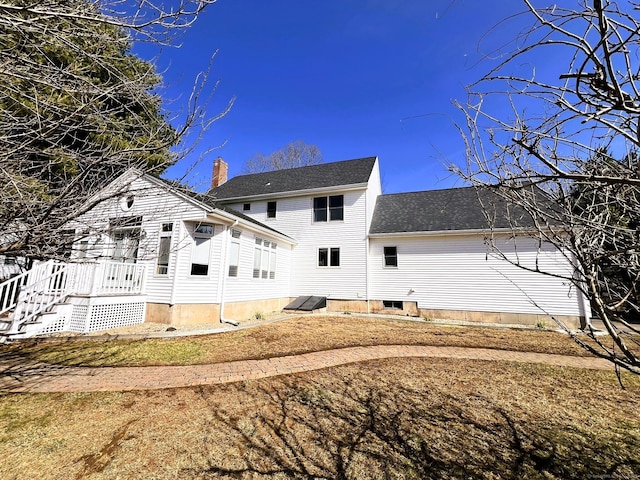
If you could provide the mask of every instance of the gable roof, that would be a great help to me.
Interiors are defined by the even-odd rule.
[[[368,157],[358,159],[314,165],[303,167],[236,176],[224,183],[208,193],[219,201],[263,196],[345,186],[357,186],[366,184],[370,177],[377,157]]]
[[[218,204],[212,196],[195,192],[189,188],[175,181],[165,179],[151,175],[135,168],[131,168],[118,177],[104,188],[100,191],[103,192],[113,190],[117,193],[123,193],[117,187],[123,188],[128,188],[133,181],[138,179],[142,179],[147,181],[182,199],[203,210],[207,214],[217,214],[229,218],[230,215],[233,219],[242,220],[246,225],[250,225],[277,235],[290,242],[295,244],[295,240],[289,236],[271,227],[237,211],[228,207]]]
[[[488,189],[477,189],[473,187],[457,188],[386,195],[382,195],[378,197],[369,234],[411,233],[475,230],[489,230],[490,228],[507,229],[514,227],[523,228],[534,226],[532,218],[521,208],[510,206],[494,192]],[[493,219],[490,227],[486,214]]]
[[[189,199],[201,207],[204,207],[209,213],[213,213],[217,210],[232,215],[238,219],[266,230],[288,239],[293,240],[290,236],[283,233],[236,210],[223,205],[218,204],[213,196],[208,193],[202,194],[194,191],[178,183],[160,178],[159,180],[171,191]]]

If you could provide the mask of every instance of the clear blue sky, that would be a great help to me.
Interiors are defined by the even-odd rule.
[[[464,86],[476,79],[491,66],[491,61],[481,59],[478,49],[483,35],[501,19],[523,8],[519,2],[508,0],[269,0],[217,0],[182,38],[180,48],[163,50],[160,62],[168,88],[163,95],[185,101],[193,75],[206,67],[212,52],[219,50],[211,75],[221,83],[209,108],[211,115],[233,96],[238,97],[230,113],[216,123],[202,141],[199,150],[225,144],[210,155],[188,177],[189,183],[200,189],[210,182],[212,162],[219,154],[230,164],[230,177],[239,174],[246,159],[258,152],[267,154],[295,140],[317,145],[327,162],[370,156],[379,156],[384,192],[389,193],[461,186],[462,182],[448,173],[444,164],[464,161],[464,148],[452,122],[458,114],[451,100],[465,98]],[[169,169],[167,176],[174,178],[181,176],[188,161]],[[178,101],[168,107],[178,109]]]

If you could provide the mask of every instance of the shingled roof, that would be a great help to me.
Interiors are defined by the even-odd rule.
[[[209,194],[219,201],[269,195],[343,186],[367,184],[377,157],[368,157],[359,159],[350,160],[268,172],[243,175],[234,177],[225,183],[210,191]]]
[[[509,228],[513,226],[524,228],[533,226],[533,219],[520,208],[514,207],[507,208],[507,203],[495,193],[487,189],[479,190],[473,187],[458,188],[385,195],[378,196],[369,234],[409,233],[471,230],[489,230],[486,213],[491,214],[493,228]]]

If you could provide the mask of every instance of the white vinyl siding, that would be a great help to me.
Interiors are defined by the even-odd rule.
[[[417,302],[420,308],[431,309],[566,315],[581,315],[580,296],[561,279],[526,271],[488,253],[483,234],[473,235],[425,236],[392,240],[398,245],[398,268],[384,268],[384,246],[389,244],[389,239],[375,238],[371,240],[371,298],[381,300],[400,300]],[[566,276],[571,270],[570,263],[557,251],[549,247],[539,253],[538,261],[541,268]],[[536,244],[531,238],[517,238],[518,258],[532,267],[536,260]],[[498,241],[503,252],[514,252],[514,240],[504,237]]]
[[[366,295],[366,267],[367,205],[365,199],[365,188],[357,190],[331,192],[324,195],[318,193],[305,196],[277,198],[277,217],[269,220],[269,226],[291,237],[297,242],[292,252],[291,287],[290,296],[309,295],[317,295],[337,299],[364,299]],[[343,211],[344,221],[313,222],[313,199],[322,196],[326,197],[343,195]],[[318,268],[318,249],[325,247],[340,247],[340,268]],[[251,202],[251,211],[244,213],[260,222],[266,217],[267,200]],[[235,209],[242,210],[243,203],[228,205]]]
[[[181,279],[187,278],[190,265],[191,237],[187,232],[182,220],[203,217],[204,213],[202,209],[145,178],[134,179],[128,189],[128,193],[106,200],[74,222],[79,229],[88,229],[90,233],[87,257],[103,257],[110,254],[108,250],[111,246],[106,235],[92,232],[107,230],[109,219],[137,216],[142,216],[141,235],[137,255],[137,263],[147,265],[147,271],[145,289],[148,302],[161,303],[175,303],[181,296],[184,280],[174,282],[175,274]],[[168,275],[156,274],[162,224],[173,223]],[[191,289],[193,297],[202,297],[205,291],[212,291],[210,286],[208,289]],[[131,207],[124,211],[122,205],[126,198],[133,196]],[[176,294],[171,294],[176,283]]]
[[[225,301],[230,302],[278,298],[286,298],[290,296],[291,246],[280,242],[268,241],[270,245],[267,250],[260,246],[259,278],[252,277],[255,264],[255,252],[257,246],[254,235],[244,232],[240,240],[238,276],[229,280],[225,286]],[[262,257],[263,253],[268,256],[269,268],[268,279],[262,279]]]

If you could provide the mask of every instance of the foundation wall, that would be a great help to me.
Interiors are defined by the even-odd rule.
[[[220,304],[176,304],[172,305],[156,303],[148,303],[147,307],[145,321],[174,325],[194,325],[215,323],[220,321]],[[252,318],[258,312],[264,314],[281,311],[292,299],[284,298],[239,302],[224,303],[224,318],[232,320],[246,320]]]
[[[559,326],[551,316],[542,314],[531,314],[500,312],[479,312],[452,310],[420,309],[420,316],[427,319],[432,319],[453,320],[478,323],[511,324],[518,325],[539,326],[543,326],[547,328],[555,328]],[[575,330],[581,328],[584,324],[584,318],[577,316],[567,316],[559,315],[554,317],[565,325],[568,329]]]
[[[382,300],[370,300],[369,305],[369,313],[408,316],[437,320],[449,320],[479,323],[508,324],[534,326],[543,326],[547,328],[555,328],[559,325],[550,315],[521,313],[469,311],[459,310],[426,309],[418,308],[417,303],[404,301],[401,309],[385,308]],[[341,300],[331,300],[327,299],[327,312],[334,312],[367,313],[367,301]],[[584,326],[584,318],[577,316],[554,316],[569,329],[575,330]]]
[[[148,303],[147,308],[145,322],[154,322],[175,325],[190,325],[209,324],[219,322],[220,318],[220,306],[217,304],[176,304],[172,305],[153,303]]]
[[[254,317],[257,313],[266,314],[274,312],[280,312],[287,304],[291,302],[292,298],[287,297],[285,298],[281,298],[239,302],[229,302],[224,304],[224,316],[226,319],[237,320],[246,320]]]

